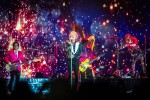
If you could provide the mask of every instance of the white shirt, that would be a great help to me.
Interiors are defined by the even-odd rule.
[[[18,50],[14,50],[14,52],[18,58]]]

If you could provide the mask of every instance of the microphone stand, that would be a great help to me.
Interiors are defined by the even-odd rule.
[[[117,41],[118,40],[115,40],[116,44],[116,49],[118,50],[117,55],[117,70],[119,70],[119,45]]]
[[[145,44],[145,51],[144,55],[145,59],[145,67],[144,65],[145,69],[144,67],[146,77],[147,75],[147,69],[146,71],[147,67],[147,56],[146,55],[147,53],[146,48],[147,50],[146,43],[146,33],[144,36],[145,40],[144,38],[145,42],[144,40]],[[143,59],[144,59],[144,58],[143,57]]]
[[[70,82],[71,86],[72,89],[72,56],[71,58],[72,54],[72,47],[73,45],[70,38],[70,44],[71,42],[70,48],[71,48],[70,52],[71,56],[70,54],[71,61],[71,65],[70,68],[71,66],[70,71],[70,77],[71,79],[70,80],[71,84]]]

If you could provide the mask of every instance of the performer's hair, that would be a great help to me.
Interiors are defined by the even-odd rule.
[[[73,31],[71,31],[69,35],[73,34],[73,36],[74,34],[77,40],[78,36],[77,32]]]
[[[132,35],[130,33],[129,34],[128,32],[125,36],[125,38]]]
[[[19,48],[19,42],[15,41],[14,43],[13,41],[13,47],[14,49],[14,45],[17,44]]]

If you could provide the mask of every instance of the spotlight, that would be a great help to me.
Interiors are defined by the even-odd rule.
[[[47,61],[43,60],[43,65],[47,63],[45,62]]]

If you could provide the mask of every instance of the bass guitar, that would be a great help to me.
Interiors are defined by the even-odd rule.
[[[18,66],[20,66],[24,64],[28,64],[29,62],[30,61],[20,63],[17,61],[18,62],[13,62],[11,65],[7,64],[6,64],[5,68],[7,72],[9,72],[13,70],[17,70],[18,68]],[[41,59],[33,58],[35,59],[31,60],[33,62],[41,61]]]

